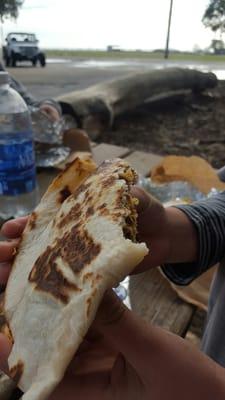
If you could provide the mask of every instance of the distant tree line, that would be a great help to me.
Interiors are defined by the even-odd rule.
[[[215,54],[225,54],[225,47],[224,43],[222,39],[222,34],[224,33],[225,29],[225,0],[210,0],[208,7],[206,9],[202,19],[203,23],[205,27],[209,28],[214,32],[219,32],[220,34],[220,40],[216,39],[212,40],[211,47],[214,51]]]
[[[215,32],[220,31],[220,33],[223,33],[225,29],[225,0],[210,0],[210,2],[204,14],[202,19],[204,24],[207,28],[211,28],[211,30]]]
[[[19,9],[22,5],[24,0],[0,0],[0,20],[3,22],[4,19],[8,17],[13,18],[17,18],[19,10]]]

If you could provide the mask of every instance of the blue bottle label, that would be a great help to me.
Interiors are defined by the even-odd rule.
[[[0,141],[0,195],[14,196],[31,192],[35,189],[36,185],[36,180],[35,161],[33,144],[32,140],[25,140],[21,142],[15,142],[8,144],[2,144]]]

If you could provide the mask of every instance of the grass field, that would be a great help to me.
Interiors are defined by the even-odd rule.
[[[156,52],[134,51],[115,51],[107,52],[109,51],[91,50],[75,50],[45,49],[46,53],[48,57],[70,58],[89,59],[91,58],[98,59],[147,59],[161,60],[165,57],[163,52]],[[200,54],[188,53],[171,53],[169,57],[170,60],[190,61],[207,62],[225,62],[225,55]]]

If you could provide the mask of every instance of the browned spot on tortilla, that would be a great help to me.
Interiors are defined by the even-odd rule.
[[[92,293],[90,297],[86,300],[87,307],[86,312],[87,318],[89,317],[91,309],[93,299],[95,298],[97,291],[97,289],[95,288]]]
[[[93,193],[89,190],[85,190],[85,195],[84,202],[83,204],[87,205],[92,202],[93,198]],[[95,195],[96,197],[97,193],[95,190]]]
[[[93,278],[94,274],[93,272],[89,272],[83,276],[83,283],[84,283],[89,280],[91,280]]]
[[[0,332],[6,336],[7,336],[9,340],[13,343],[13,338],[12,333],[9,326],[8,322],[4,314],[3,310],[1,311],[0,320]]]
[[[86,214],[86,218],[87,218],[94,214],[95,211],[93,206],[89,206],[91,207],[88,207]]]
[[[44,253],[38,258],[33,267],[28,280],[33,283],[36,289],[48,293],[65,304],[69,301],[69,295],[71,291],[81,291],[75,284],[71,282],[63,275],[63,271],[60,270],[57,264],[57,259],[60,258],[63,260],[65,266],[71,269],[75,274],[78,273],[93,261],[99,253],[101,249],[100,244],[96,244],[86,231],[77,225],[75,225],[70,232],[67,232],[62,238],[58,239],[54,247],[48,246]]]
[[[103,207],[100,211],[99,209],[99,215],[103,216],[107,216],[110,215],[110,211],[106,208],[108,207],[104,208],[103,210]]]
[[[1,294],[0,299],[0,332],[7,336],[9,340],[13,343],[13,338],[12,333],[5,315],[4,306],[4,296],[5,295]]]
[[[101,204],[98,208],[98,210],[100,210],[105,209],[107,205],[105,204],[107,203],[105,203]]]
[[[87,304],[86,315],[88,319],[90,313],[92,302],[92,298],[90,298],[92,297],[88,298],[86,302]]]
[[[102,180],[101,184],[104,190],[105,189],[113,185],[116,179],[115,176],[112,175],[112,176],[107,177],[106,179]]]
[[[56,179],[58,179],[64,176],[66,171],[68,171],[70,168],[73,169],[75,165],[76,168],[76,173],[80,174],[78,175],[80,176],[87,168],[87,166],[92,166],[90,167],[94,168],[92,160],[85,160],[85,163],[78,158],[80,157],[77,157],[71,161],[66,163],[65,167],[58,175]],[[89,168],[88,169],[89,171]]]
[[[124,188],[121,188],[117,190],[115,201],[115,208],[121,208],[119,209],[123,208],[124,205],[126,201],[125,199],[126,193]]]
[[[98,282],[102,281],[102,275],[98,274],[97,274],[92,281],[92,286],[91,284],[92,288],[96,288],[95,287]]]
[[[87,205],[93,201],[93,197],[90,193],[90,195],[86,197],[85,195],[85,205]]]
[[[63,260],[67,262],[70,266],[74,273],[78,273],[93,261],[97,256],[100,252],[101,248],[100,244],[94,242],[93,238],[89,235],[87,231],[83,228],[81,223],[81,225],[76,225],[72,228],[71,232],[65,234],[63,238],[61,239],[62,241],[61,253]]]
[[[10,369],[9,373],[11,378],[12,378],[14,382],[18,385],[19,382],[22,376],[24,369],[24,365],[22,361],[18,361],[18,363]]]
[[[29,281],[35,284],[35,288],[41,291],[43,291],[51,294],[52,296],[66,304],[69,300],[69,293],[71,290],[76,291],[81,291],[74,283],[68,281],[68,279],[64,276],[62,272],[57,265],[56,260],[60,255],[60,249],[57,245],[54,249],[48,246],[45,252],[39,257],[35,263],[33,268],[29,276]]]
[[[58,200],[61,205],[71,194],[71,192],[67,184],[62,190],[60,190],[59,194],[59,198]]]
[[[83,280],[83,284],[87,283],[86,282],[86,281],[90,281],[91,283],[91,287],[94,288],[95,288],[96,284],[102,280],[102,275],[98,274],[95,275],[93,272],[88,272],[88,273],[84,275]]]
[[[59,223],[57,225],[58,228],[60,229],[68,224],[69,223],[78,220],[79,217],[80,219],[81,213],[81,205],[78,203],[73,207],[71,209],[67,214],[67,215],[62,214],[60,219],[61,219]]]
[[[122,217],[123,219],[124,215],[122,212],[116,212],[118,213],[114,213],[111,217],[112,221],[119,223],[120,223]]]
[[[36,225],[37,215],[35,212],[32,212],[29,218],[29,222],[28,222],[30,230],[33,230],[34,229]]]
[[[81,193],[85,192],[90,186],[91,184],[91,182],[84,183],[86,182],[86,181],[78,187],[74,193],[74,198],[77,198],[80,194]]]

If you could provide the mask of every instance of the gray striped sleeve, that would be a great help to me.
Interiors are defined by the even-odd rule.
[[[194,225],[197,231],[199,246],[198,261],[195,263],[173,264],[167,264],[162,267],[164,274],[174,283],[180,285],[186,285],[196,278],[212,266],[221,260],[225,254],[225,192],[222,192],[214,197],[188,205],[176,206],[188,216]]]

